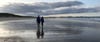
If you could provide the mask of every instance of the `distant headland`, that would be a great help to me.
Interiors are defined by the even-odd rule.
[[[32,18],[34,16],[25,16],[17,15],[10,13],[0,13],[0,17],[17,17],[28,18]]]

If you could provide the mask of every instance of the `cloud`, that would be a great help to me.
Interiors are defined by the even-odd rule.
[[[15,3],[3,6],[4,7],[1,7],[0,11],[2,12],[6,12],[19,14],[32,15],[32,14],[35,15],[39,15],[37,14],[43,15],[47,15],[56,14],[60,14],[73,13],[87,12],[93,12],[98,11],[94,8],[78,8],[78,5],[79,6],[83,5],[83,3],[79,1],[68,1],[64,2],[55,2],[53,3],[41,2],[29,4],[21,3]],[[73,6],[77,6],[77,9],[76,7],[75,7]]]
[[[79,13],[92,12],[100,12],[100,9],[96,7],[92,8],[83,8],[85,7],[80,8],[76,8],[72,7],[73,8],[69,7],[71,8],[64,7],[61,9],[57,8],[59,9],[54,9],[46,11],[47,12],[50,14],[61,14],[74,13]]]

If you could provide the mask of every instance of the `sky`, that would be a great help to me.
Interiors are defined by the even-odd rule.
[[[75,1],[75,0],[0,0],[0,5],[4,5],[10,3],[29,3],[42,2],[55,2],[68,1]],[[98,6],[100,4],[100,0],[77,0],[76,1],[80,1],[84,3],[86,4],[84,5],[91,6]]]
[[[100,5],[100,0],[0,0],[0,12],[5,12],[18,14],[25,15],[51,15],[64,14],[75,13],[79,13],[94,12],[99,12],[100,11],[100,7],[99,3]]]
[[[85,5],[93,7],[96,6],[100,6],[99,3],[100,5],[100,0],[77,0],[83,2]]]

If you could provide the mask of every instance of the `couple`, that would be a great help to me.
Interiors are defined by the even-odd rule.
[[[42,39],[44,36],[43,25],[44,21],[44,17],[37,16],[39,17],[36,18],[37,26],[37,33],[36,33],[38,40],[40,37],[40,35]],[[40,23],[41,25],[42,28],[40,30]]]

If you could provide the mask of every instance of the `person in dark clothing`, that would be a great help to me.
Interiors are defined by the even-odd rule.
[[[44,18],[45,17],[41,17],[41,24],[43,28]]]
[[[38,30],[37,28],[37,33],[36,33],[38,40],[40,37],[40,22],[41,20],[39,15],[36,19]]]
[[[40,25],[41,18],[40,20],[40,16],[38,16],[36,20],[38,25],[39,23]]]
[[[43,24],[44,24],[44,17],[41,17],[41,27],[42,25],[41,34],[41,38],[45,37],[44,36]]]

